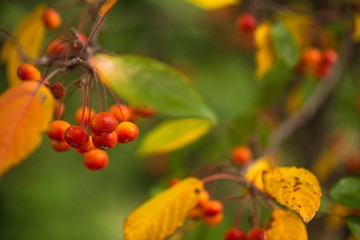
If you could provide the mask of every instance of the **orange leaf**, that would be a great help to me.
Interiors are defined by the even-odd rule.
[[[114,6],[117,1],[118,0],[108,0],[104,2],[99,10],[99,15],[103,17],[107,14],[110,9]]]
[[[290,211],[282,210],[274,210],[272,213],[272,218],[271,225],[270,229],[266,231],[266,235],[268,240],[308,240],[307,233],[304,223],[297,215]]]
[[[38,146],[41,141],[41,134],[46,128],[50,120],[51,120],[54,108],[54,100],[50,91],[38,82],[29,82],[31,81],[21,83],[10,88],[0,96],[0,136],[2,136],[0,139],[0,175],[3,175],[5,172],[25,158]]]
[[[263,174],[263,182],[265,191],[279,203],[299,213],[299,214],[306,223],[312,219],[320,205],[320,198],[322,194],[317,178],[309,171],[303,168],[291,167],[275,167],[265,171]]]
[[[125,240],[160,240],[165,239],[176,231],[184,222],[189,212],[198,203],[199,194],[203,189],[203,185],[201,181],[195,178],[187,178],[173,186],[146,202],[129,215],[125,222],[124,230],[125,236]]]
[[[44,10],[44,5],[39,5],[29,14],[24,17],[20,22],[12,34],[17,40],[25,52],[29,57],[35,58],[38,56],[40,48],[42,44],[45,32],[45,25],[43,21],[42,15]],[[18,84],[20,80],[17,75],[17,67],[22,63],[18,53],[12,42],[8,39],[3,46],[1,53],[1,58],[6,64],[7,79],[10,85]]]

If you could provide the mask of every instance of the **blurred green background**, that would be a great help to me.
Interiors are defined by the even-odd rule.
[[[277,102],[272,90],[284,91],[275,80],[274,86],[266,85],[266,90],[253,76],[255,66],[253,56],[253,49],[244,47],[234,25],[236,16],[242,10],[235,8],[207,13],[181,0],[120,0],[107,16],[99,36],[99,42],[105,49],[118,53],[130,53],[148,56],[169,64],[188,75],[203,99],[218,116],[219,123],[210,134],[188,147],[162,158],[140,159],[136,156],[136,150],[143,135],[160,120],[161,116],[139,121],[141,136],[136,142],[119,146],[110,151],[110,164],[106,169],[98,172],[91,172],[83,167],[80,155],[73,151],[58,154],[51,149],[48,139],[44,137],[42,145],[23,162],[3,176],[0,180],[0,240],[36,240],[40,239],[63,240],[104,240],[123,239],[122,231],[123,221],[131,211],[153,194],[166,187],[167,181],[174,177],[184,177],[190,175],[202,166],[215,162],[219,164],[228,163],[228,156],[231,149],[235,144],[248,141],[248,134],[252,129],[264,127],[264,134],[261,130],[252,134],[259,139],[267,139],[266,125],[255,117],[260,102]],[[21,17],[42,1],[0,1],[0,28],[10,31],[14,28]],[[224,221],[218,226],[209,228],[200,223],[185,239],[221,239],[226,228],[231,227],[235,217],[230,206]],[[338,101],[340,114],[334,113],[330,120],[347,122],[351,125],[357,125],[357,116],[350,115],[354,108],[347,110],[342,107],[348,100],[345,96],[357,94],[351,84],[347,82],[340,92]],[[66,119],[72,120],[72,112],[81,105],[79,94],[75,94],[67,105]],[[74,17],[81,8],[78,5],[64,11],[64,19]],[[1,90],[7,89],[4,66],[0,65],[1,83]],[[61,6],[65,1],[46,1],[48,5]],[[299,156],[287,159],[289,163],[299,163]],[[234,192],[234,186],[230,184],[220,187]],[[48,40],[56,33],[49,31]]]

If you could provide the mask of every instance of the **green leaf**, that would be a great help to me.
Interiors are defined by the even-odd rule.
[[[346,223],[348,227],[352,233],[354,235],[355,239],[360,240],[360,216],[350,216],[346,218]]]
[[[161,123],[154,129],[146,135],[143,141],[140,146],[139,150],[139,154],[144,156],[145,155],[161,154],[173,151],[183,147],[193,142],[205,134],[210,130],[213,125],[210,121],[206,119],[196,118],[186,118],[182,119],[168,120]]]
[[[350,207],[356,208],[360,208],[360,178],[358,177],[347,177],[338,181],[332,189],[331,188],[330,194],[333,199],[339,203]]]
[[[299,58],[299,49],[296,45],[290,33],[283,23],[281,21],[277,21],[272,27],[271,29],[272,39],[275,46],[277,57],[282,61],[290,68],[294,67],[297,63]]]
[[[216,123],[216,118],[212,111],[206,106],[187,77],[169,66],[154,60],[148,58],[132,55],[117,55],[97,54],[89,60],[91,64],[96,70],[100,77],[114,92],[123,97],[132,105],[136,105],[152,107],[159,113],[175,117],[191,117],[206,118]]]

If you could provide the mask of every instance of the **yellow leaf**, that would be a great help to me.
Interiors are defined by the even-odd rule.
[[[314,216],[320,205],[320,198],[322,193],[317,178],[309,171],[303,168],[291,167],[276,167],[266,170],[263,174],[263,182],[265,191],[279,203],[298,213],[307,224]]]
[[[54,100],[50,91],[44,86],[40,86],[41,82],[29,82],[31,81],[18,84],[9,89],[0,96],[0,135],[2,136],[0,139],[0,175],[4,174],[5,172],[25,158],[41,143],[42,133],[46,128],[52,117],[54,108]]]
[[[275,210],[272,212],[272,216],[271,227],[265,233],[267,237],[267,240],[308,240],[307,233],[304,223],[297,215],[290,211],[282,210]]]
[[[188,2],[196,6],[205,10],[214,10],[218,9],[231,5],[236,5],[240,4],[241,0],[185,0]]]
[[[12,34],[18,41],[27,55],[30,57],[35,58],[39,55],[40,48],[42,44],[45,32],[45,26],[42,17],[44,9],[44,5],[39,5],[29,14],[24,17],[20,22]],[[7,79],[10,85],[18,84],[20,80],[17,75],[17,68],[22,62],[16,49],[9,39],[3,46],[1,55],[1,59],[6,63],[6,67]]]
[[[167,120],[160,124],[150,132],[147,135],[144,139],[139,149],[139,154],[144,155],[161,154],[173,151],[183,147],[193,142],[205,134],[210,130],[213,125],[212,122],[206,119],[196,118],[182,118],[184,119]]]
[[[296,45],[300,48],[304,48],[303,47],[308,45],[309,43],[309,38],[307,33],[308,33],[312,23],[312,19],[310,15],[305,14],[292,11],[281,11],[283,12],[279,12],[279,16],[288,30],[292,36],[294,40]]]
[[[198,202],[199,194],[203,189],[203,183],[199,180],[195,178],[187,178],[149,200],[142,205],[130,214],[125,221],[124,228],[125,240],[161,240],[166,238],[175,232],[184,222],[188,213]]]
[[[267,157],[263,157],[254,162],[247,170],[245,176],[246,179],[250,182],[254,184],[258,189],[263,190],[264,190],[262,176],[263,172],[271,167],[271,159]]]
[[[254,42],[257,49],[256,53],[255,54],[255,59],[257,67],[256,72],[255,74],[256,78],[261,79],[272,67],[275,61],[275,53],[273,45],[271,38],[271,25],[267,23],[262,23],[264,24],[259,25],[255,31],[255,37]]]
[[[358,42],[360,39],[360,14],[355,14],[354,19],[354,29],[352,35],[353,40],[356,42]]]
[[[118,0],[108,0],[104,2],[99,10],[99,15],[103,17],[104,16],[107,14],[110,9],[114,6],[117,1]]]

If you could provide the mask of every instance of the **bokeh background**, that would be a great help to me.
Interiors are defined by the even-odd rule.
[[[131,211],[148,198],[165,187],[168,181],[174,177],[181,178],[192,174],[202,166],[212,163],[220,164],[229,164],[229,152],[234,145],[248,140],[251,129],[258,129],[254,136],[260,142],[268,136],[266,119],[254,119],[261,102],[277,103],[276,91],[284,91],[276,81],[266,86],[254,79],[254,50],[235,28],[235,18],[242,10],[238,8],[228,8],[219,11],[205,12],[181,0],[120,0],[107,16],[99,35],[99,42],[104,48],[117,53],[129,53],[142,55],[157,59],[171,65],[188,75],[201,96],[218,117],[219,123],[209,134],[190,146],[166,156],[155,158],[140,159],[136,154],[142,136],[160,120],[162,115],[138,121],[141,133],[140,139],[133,143],[117,147],[109,152],[111,161],[107,169],[97,172],[91,172],[82,165],[81,156],[74,151],[63,153],[57,153],[52,150],[48,139],[44,137],[42,145],[19,165],[10,171],[0,179],[0,240],[36,240],[40,239],[63,240],[106,240],[123,239],[122,229],[124,220]],[[350,81],[343,84],[338,92],[333,114],[319,117],[308,131],[302,132],[300,141],[305,148],[300,149],[295,140],[289,149],[293,154],[288,156],[284,165],[292,164],[309,166],[326,144],[328,136],[319,131],[310,147],[306,143],[315,136],[305,134],[317,129],[322,129],[322,124],[332,122],[359,131],[358,114],[354,113],[355,105],[349,96],[354,96],[358,93]],[[38,0],[26,1],[0,1],[0,28],[10,31],[14,28],[21,17],[43,2]],[[198,224],[185,239],[221,239],[226,228],[231,227],[235,217],[229,208],[224,221],[218,226],[209,228],[202,224]],[[72,114],[81,104],[78,92],[68,102],[65,118],[72,121]],[[64,19],[74,17],[80,9],[78,4],[63,12]],[[4,65],[0,65],[0,84],[2,92],[7,87]],[[57,7],[65,1],[47,1],[44,3]],[[233,185],[222,185],[226,189],[234,189]],[[57,33],[49,32],[47,40]]]

